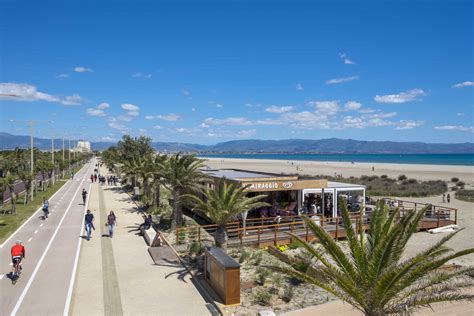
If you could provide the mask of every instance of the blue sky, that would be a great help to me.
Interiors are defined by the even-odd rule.
[[[282,139],[293,138],[318,139],[331,137],[376,140],[441,142],[473,142],[473,1],[432,1],[67,1],[2,1],[0,13],[0,105],[1,131],[24,135],[29,131],[22,120],[37,119],[36,135],[46,137],[52,135],[100,141],[118,140],[124,133],[150,136],[156,141],[172,141],[211,144],[232,139]]]

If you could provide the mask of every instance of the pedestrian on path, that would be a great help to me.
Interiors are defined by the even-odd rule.
[[[110,212],[107,218],[107,222],[109,231],[109,237],[112,238],[113,236],[114,229],[117,224],[116,217],[113,211],[110,211]]]
[[[94,223],[93,225],[94,217],[90,210],[87,210],[87,212],[85,216],[85,222],[86,238],[89,242],[91,235],[91,230],[94,229],[95,231]]]
[[[448,192],[447,197],[447,203],[450,203],[450,195]]]
[[[442,199],[442,203],[445,203],[445,195],[443,192]]]

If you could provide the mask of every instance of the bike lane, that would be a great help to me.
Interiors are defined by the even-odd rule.
[[[54,267],[43,272],[43,268],[46,262],[45,258],[51,256],[51,248],[56,248],[56,241],[66,238],[62,235],[63,230],[71,231],[74,225],[76,241],[79,236],[79,229],[82,223],[70,222],[69,218],[74,211],[82,213],[84,205],[74,205],[82,202],[82,198],[76,193],[83,187],[89,188],[89,182],[86,182],[94,166],[94,161],[84,166],[75,176],[73,180],[69,180],[57,193],[50,198],[50,217],[46,220],[40,219],[43,214],[41,210],[36,211],[0,248],[0,315],[9,315],[21,309],[25,303],[31,299],[30,295],[37,295],[36,292],[31,292],[31,288],[40,288],[42,293],[54,295],[57,284],[53,282],[58,271],[65,270],[67,266],[62,263],[60,268]],[[14,286],[8,276],[11,269],[11,262],[10,249],[17,239],[21,239],[26,249],[26,256],[21,277]],[[53,255],[60,264],[64,256],[74,257],[75,252],[73,253],[76,243],[69,245],[69,249],[63,249],[63,256]],[[44,307],[53,304],[47,300],[42,301],[43,309],[35,309],[29,314],[48,314]],[[42,273],[48,274],[49,278],[45,281],[37,277]],[[64,309],[64,303],[60,306]]]

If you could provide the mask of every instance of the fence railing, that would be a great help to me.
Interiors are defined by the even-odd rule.
[[[253,218],[247,219],[245,229],[239,221],[229,222],[226,227],[230,242],[237,242],[241,245],[251,243],[259,246],[264,242],[273,242],[276,246],[281,239],[289,239],[287,232],[291,232],[303,237],[307,240],[314,237],[300,215],[290,216],[266,218]],[[429,206],[425,211],[425,213],[418,229],[426,229],[438,227],[451,223],[457,224],[457,209],[449,207],[439,206],[422,203],[389,199],[384,199],[387,204],[396,201],[394,208],[398,208],[400,212],[399,218],[403,217],[409,212]],[[203,242],[207,241],[212,242],[218,225],[212,224],[208,225],[198,225],[176,228],[176,236],[175,243],[180,244],[194,242]],[[323,228],[336,239],[345,237],[344,225],[342,217],[338,216],[334,217],[326,217],[320,214],[311,217],[315,223]],[[351,213],[350,218],[352,226],[359,232],[362,229],[367,230],[369,226],[372,212],[368,210],[365,214],[358,212]]]

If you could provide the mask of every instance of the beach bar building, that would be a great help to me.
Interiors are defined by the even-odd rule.
[[[365,186],[361,185],[327,181],[326,179],[306,178],[302,178],[297,175],[283,175],[235,169],[203,169],[203,173],[214,179],[215,184],[221,179],[239,184],[243,187],[247,186],[246,192],[250,195],[263,194],[268,195],[267,202],[272,203],[273,209],[277,208],[278,214],[268,214],[264,213],[264,216],[273,217],[277,215],[283,215],[287,216],[310,212],[314,214],[323,214],[328,217],[336,217],[338,213],[338,198],[342,193],[347,199],[356,196],[358,205],[357,210],[354,206],[354,211],[359,211],[361,203],[365,200]],[[267,212],[267,210],[256,210],[260,212]],[[262,216],[262,213],[256,216]]]

